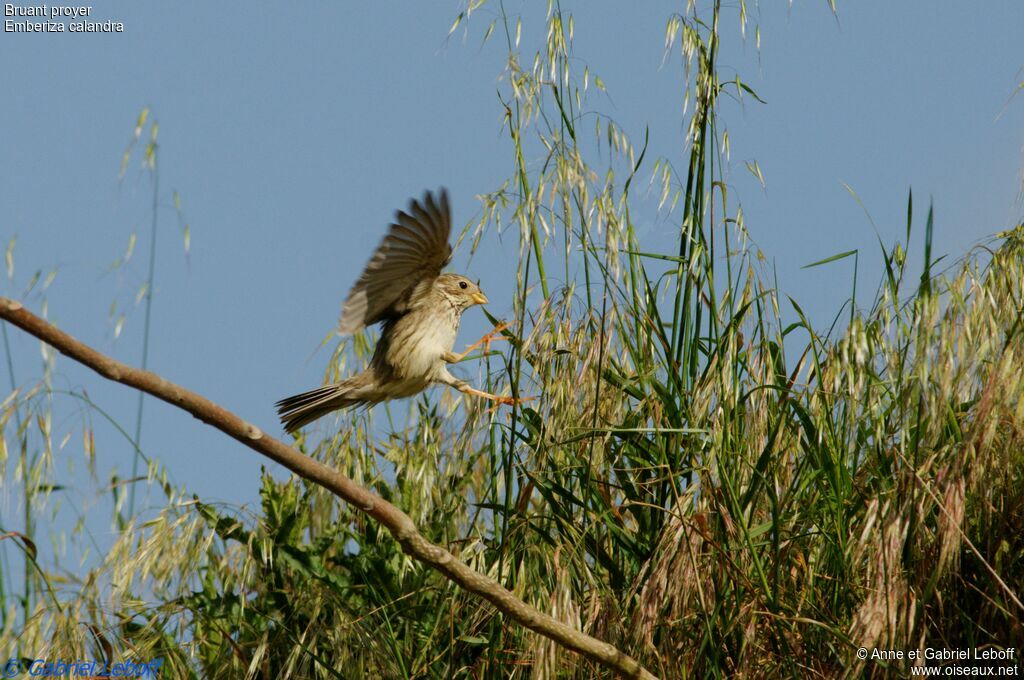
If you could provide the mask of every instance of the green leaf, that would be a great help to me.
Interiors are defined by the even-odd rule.
[[[847,251],[830,256],[823,259],[803,266],[802,269],[807,269],[843,259],[857,254],[859,250],[856,249]]]

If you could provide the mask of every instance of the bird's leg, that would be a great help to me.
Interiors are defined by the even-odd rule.
[[[445,353],[444,360],[448,363],[457,363],[461,361],[475,349],[482,346],[484,353],[489,351],[491,342],[502,338],[494,337],[510,325],[506,322],[502,322],[472,345],[467,346],[463,352],[458,354],[451,352]]]
[[[452,387],[463,393],[493,401],[497,404],[513,405],[534,399],[535,397],[518,398],[496,395],[474,388],[467,383],[454,377],[445,369],[437,381]]]
[[[497,404],[512,405],[526,401],[533,398],[520,399],[516,399],[510,396],[500,396],[476,389],[464,383],[456,388],[463,393],[483,398],[488,400],[493,401]]]

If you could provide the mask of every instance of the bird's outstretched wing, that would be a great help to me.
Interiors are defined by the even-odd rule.
[[[350,292],[343,306],[340,322],[340,332],[344,334],[354,333],[374,323],[406,313],[411,297],[417,286],[435,279],[450,259],[452,251],[449,240],[451,226],[450,209],[447,191],[442,189],[437,200],[428,190],[421,201],[411,200],[407,212],[398,211],[394,222]]]

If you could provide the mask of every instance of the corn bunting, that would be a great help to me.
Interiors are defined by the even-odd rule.
[[[460,361],[468,352],[456,355],[452,351],[462,313],[471,306],[489,302],[477,284],[460,275],[440,273],[449,261],[452,251],[449,241],[451,222],[448,194],[443,188],[437,199],[428,191],[421,201],[412,200],[407,212],[397,211],[395,220],[345,300],[340,321],[340,333],[351,334],[380,321],[382,331],[369,366],[366,370],[341,382],[325,386],[281,400],[276,405],[285,429],[291,433],[332,411],[356,405],[371,405],[387,400],[415,395],[432,383],[443,383],[466,393],[503,403],[513,403],[512,399],[477,390],[450,374],[446,364]]]

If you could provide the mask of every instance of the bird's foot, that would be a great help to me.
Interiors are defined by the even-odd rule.
[[[536,397],[520,397],[504,396],[492,394],[463,384],[457,388],[464,393],[485,399],[495,403],[493,409],[501,405],[516,405],[536,399]]]
[[[474,343],[470,345],[460,354],[452,354],[446,358],[448,363],[457,363],[466,357],[474,350],[478,348],[482,348],[483,353],[486,354],[490,351],[490,346],[492,342],[503,339],[499,334],[510,326],[508,322],[502,322]]]
[[[517,406],[527,402],[535,400],[537,398],[532,396],[528,397],[519,397],[517,398],[509,396],[496,396],[491,400],[495,403],[487,409],[487,413],[493,413],[497,411],[500,406],[504,405],[513,406]]]

